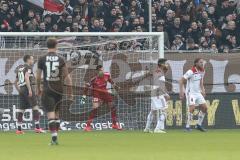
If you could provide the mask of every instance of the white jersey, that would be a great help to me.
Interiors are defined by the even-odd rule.
[[[189,70],[185,73],[183,77],[187,80],[186,89],[186,93],[189,94],[196,94],[201,93],[201,89],[200,84],[201,86],[201,81],[203,78],[205,73],[204,70],[200,71],[199,69],[198,71],[196,67],[193,67],[193,68]]]
[[[159,68],[158,68],[154,71],[153,76],[152,88],[152,96],[155,96],[161,94],[159,95],[163,95],[166,91],[165,84],[165,79],[164,72]]]
[[[161,109],[163,110],[167,108],[167,104],[166,100],[164,96],[168,94],[164,92],[166,92],[165,89],[165,77],[163,71],[161,69],[157,68],[158,69],[154,72],[153,77],[153,84],[154,88],[153,88],[154,90],[152,91],[151,102],[151,109],[153,110],[157,110]]]

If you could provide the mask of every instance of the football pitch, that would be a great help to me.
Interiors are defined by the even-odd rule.
[[[13,132],[0,132],[0,160],[160,160],[158,159],[167,160],[240,160],[240,130],[210,130],[205,133],[194,131],[189,133],[182,130],[168,130],[168,133],[164,134],[158,134],[144,133],[140,131],[96,131],[88,133],[79,131],[64,132],[60,132],[59,137],[59,141],[60,145],[56,146],[48,146],[50,139],[50,133],[42,134],[36,134],[32,132],[27,132],[23,135],[17,135]]]

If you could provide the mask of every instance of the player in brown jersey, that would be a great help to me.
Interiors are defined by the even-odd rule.
[[[47,112],[49,131],[50,129],[52,137],[50,145],[58,145],[57,134],[60,127],[59,110],[59,109],[62,99],[64,80],[66,80],[67,86],[72,86],[72,81],[70,76],[68,72],[68,69],[64,60],[61,56],[56,53],[57,49],[57,40],[54,38],[48,38],[47,42],[48,52],[48,53],[40,58],[38,62],[37,79],[37,85],[38,95],[42,95],[42,103]],[[42,89],[40,83],[41,81],[41,75],[43,72],[43,87]],[[72,96],[72,92],[71,87],[69,89],[70,98]]]
[[[16,134],[24,134],[24,133],[21,126],[23,121],[23,117],[24,111],[25,109],[32,108],[33,110],[33,117],[35,124],[35,132],[38,133],[44,133],[44,129],[43,131],[40,127],[39,120],[40,118],[39,107],[37,104],[37,100],[35,92],[33,86],[33,84],[35,80],[34,75],[32,69],[32,65],[34,64],[34,60],[33,56],[29,55],[25,55],[23,58],[25,64],[18,67],[17,72],[15,84],[15,86],[19,93],[20,101],[20,110],[17,115],[17,129]]]

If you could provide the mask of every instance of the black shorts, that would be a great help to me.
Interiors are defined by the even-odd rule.
[[[42,100],[42,104],[46,111],[49,112],[53,112],[58,111],[61,105],[62,97],[62,95],[53,91],[49,90],[45,90],[43,91]]]
[[[24,110],[27,109],[31,108],[37,105],[37,98],[35,93],[33,89],[32,90],[32,97],[28,97],[29,94],[28,89],[26,86],[22,86],[24,87],[20,87],[20,92],[19,96],[20,100],[20,109]]]

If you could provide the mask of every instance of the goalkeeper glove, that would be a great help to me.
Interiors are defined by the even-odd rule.
[[[80,99],[80,104],[85,104],[86,102],[86,95],[83,95]]]
[[[114,97],[115,96],[117,96],[117,93],[115,89],[111,89],[110,95]]]

